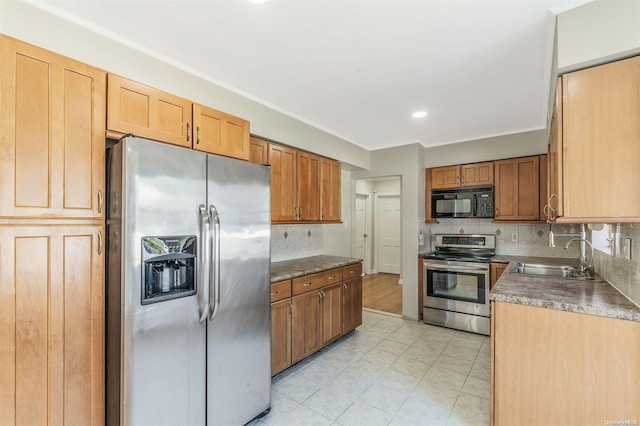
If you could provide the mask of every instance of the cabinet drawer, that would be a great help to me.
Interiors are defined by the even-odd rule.
[[[346,280],[354,278],[359,277],[362,275],[362,263],[356,263],[358,264],[354,264],[346,266],[342,268],[343,279]]]
[[[271,301],[272,303],[286,298],[291,297],[291,280],[287,280],[278,282],[271,284]]]
[[[295,295],[318,289],[324,286],[342,281],[342,268],[337,268],[293,279],[293,295]]]

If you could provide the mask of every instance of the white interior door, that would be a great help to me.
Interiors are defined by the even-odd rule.
[[[377,236],[378,246],[378,272],[382,272],[400,274],[400,221],[401,213],[399,196],[380,196],[378,199],[378,232]]]
[[[357,194],[355,202],[355,216],[354,255],[355,257],[363,259],[364,263],[363,268],[365,272],[369,272],[369,261],[368,256],[369,250],[367,249],[369,237],[367,233],[369,216],[367,210],[367,195]]]

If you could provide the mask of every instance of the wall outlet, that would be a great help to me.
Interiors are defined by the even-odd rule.
[[[518,234],[516,233],[512,233],[512,237],[511,238],[512,242],[518,242]]]

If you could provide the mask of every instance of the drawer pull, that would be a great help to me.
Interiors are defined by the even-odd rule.
[[[346,283],[343,283],[343,286],[346,290],[347,288],[347,287]]]
[[[311,285],[313,283],[304,283],[303,286],[306,287]]]
[[[279,294],[279,291],[276,291],[269,294],[272,296]]]
[[[330,276],[329,279],[330,280],[332,280],[336,278],[335,274],[334,276]]]
[[[350,273],[351,275],[355,274],[355,270],[351,270]]]

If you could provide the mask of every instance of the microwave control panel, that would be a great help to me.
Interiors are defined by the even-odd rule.
[[[477,196],[477,212],[476,217],[494,217],[494,201],[492,193],[478,193]]]

